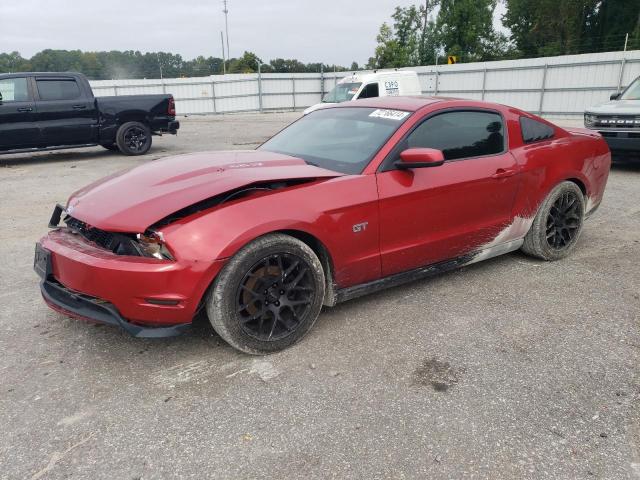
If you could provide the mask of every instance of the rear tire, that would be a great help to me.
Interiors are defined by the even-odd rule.
[[[540,207],[532,225],[526,236],[522,249],[528,255],[549,261],[553,261],[566,257],[574,249],[583,227],[585,208],[585,201],[581,190],[574,182],[564,181],[555,187],[549,194]]]
[[[206,302],[208,317],[215,331],[234,348],[249,354],[262,355],[285,349],[300,340],[311,329],[319,315],[323,303],[325,288],[325,280],[322,264],[311,248],[301,241],[285,234],[269,234],[255,240],[244,247],[230,259],[218,275],[212,286]]]
[[[117,147],[123,154],[132,156],[146,154],[152,146],[152,139],[151,132],[148,126],[140,122],[127,122],[119,127],[116,136]]]

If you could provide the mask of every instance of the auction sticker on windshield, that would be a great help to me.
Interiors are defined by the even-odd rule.
[[[369,117],[375,117],[388,119],[395,120],[401,120],[408,116],[410,112],[395,110],[381,109],[377,109],[370,114]]]

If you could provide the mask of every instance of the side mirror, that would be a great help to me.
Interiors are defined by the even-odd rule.
[[[618,93],[614,93],[610,95],[610,100],[618,100],[620,98],[621,94],[619,91]]]
[[[442,165],[445,161],[443,152],[439,150],[427,148],[411,148],[400,152],[400,161],[395,161],[395,167],[399,169],[406,169],[419,168],[434,167]]]

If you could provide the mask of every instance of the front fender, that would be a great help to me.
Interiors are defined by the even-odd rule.
[[[194,261],[210,262],[231,257],[242,247],[262,235],[281,230],[296,230],[313,236],[326,246],[334,267],[334,280],[340,286],[348,286],[378,278],[380,274],[379,234],[376,179],[373,175],[356,175],[335,178],[322,182],[283,189],[264,195],[255,195],[225,204],[176,222],[162,229],[165,239],[177,258]],[[353,228],[365,224],[364,228]]]

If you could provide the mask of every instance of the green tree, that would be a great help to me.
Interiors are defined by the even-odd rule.
[[[317,73],[323,70],[324,69],[326,70],[323,64],[321,63],[309,63],[305,65],[304,72],[313,73]]]
[[[218,73],[222,73],[223,69],[222,66],[222,58],[199,56],[192,61],[185,62],[185,66],[188,76],[206,76]]]
[[[235,59],[230,59],[228,71],[231,73],[252,73],[258,71],[258,65],[262,64],[262,60],[258,56],[252,52],[245,51],[242,57]]]
[[[513,40],[521,56],[542,56],[581,53],[594,50],[593,37],[589,34],[589,30],[594,31],[590,24],[594,22],[599,4],[605,3],[598,0],[538,0],[534,2],[527,0],[505,0],[507,10],[503,17],[503,24],[511,30]]]
[[[497,0],[441,0],[436,23],[436,27],[438,42],[444,50],[445,55],[454,55],[464,62],[491,60],[502,57],[507,45],[507,40],[505,36],[495,30],[493,23],[493,12],[496,8]]]
[[[179,55],[168,52],[111,51],[89,52],[46,49],[37,53],[30,60],[22,58],[18,52],[0,53],[0,73],[23,71],[44,71],[59,72],[74,71],[83,73],[91,79],[122,79],[155,78],[163,77],[170,78],[185,76],[206,76],[223,73],[223,62],[221,58],[200,56],[192,60],[185,60]],[[234,73],[247,73],[256,72],[260,63],[263,72],[299,72],[344,71],[345,67],[318,63],[305,64],[295,59],[284,59],[278,58],[265,65],[253,52],[244,52],[243,57],[227,60],[227,71]]]
[[[395,68],[405,66],[406,52],[404,52],[393,32],[392,28],[386,23],[382,23],[379,33],[376,38],[378,44],[375,50],[374,57],[369,58],[368,68]]]
[[[79,50],[73,51],[46,49],[34,55],[30,61],[32,68],[37,71],[47,71],[60,72],[80,70],[81,66],[80,58],[82,53]]]
[[[397,7],[392,15],[393,25],[383,24],[376,39],[378,43],[374,57],[370,57],[367,67],[372,68],[394,68],[427,63],[434,58],[434,53],[438,49],[437,36],[435,32],[435,23],[429,17],[433,10],[438,4],[440,0],[427,0],[424,5],[404,7]]]
[[[301,73],[306,71],[306,66],[301,62],[297,60],[293,59],[287,59],[277,58],[270,61],[269,64],[273,72],[278,73]]]
[[[394,21],[393,29],[395,33],[395,37],[402,56],[400,60],[404,66],[418,64],[422,41],[422,34],[423,14],[420,9],[415,6],[411,6],[405,8],[397,7],[392,17]]]
[[[0,73],[5,73],[25,71],[31,70],[29,61],[21,57],[20,53],[16,51],[9,53],[0,53]]]
[[[596,6],[587,26],[587,32],[591,41],[591,47],[597,51],[604,51],[619,50],[623,48],[626,34],[629,34],[628,49],[635,49],[640,48],[640,0],[601,0]]]
[[[422,65],[428,64],[437,54],[437,50],[439,49],[438,38],[435,22],[429,18],[432,12],[439,4],[441,0],[426,0],[423,8],[422,5],[420,11],[422,18],[422,32],[418,52],[418,62]]]

